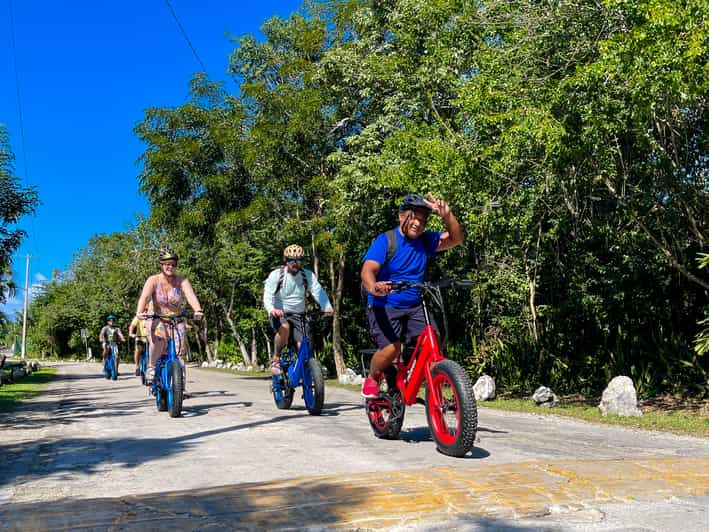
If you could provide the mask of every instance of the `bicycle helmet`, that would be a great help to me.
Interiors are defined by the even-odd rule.
[[[420,209],[425,211],[430,214],[432,211],[431,207],[426,203],[423,197],[419,194],[413,193],[408,193],[403,199],[399,207],[399,212],[403,212],[412,210],[416,209]]]
[[[161,263],[173,260],[177,262],[178,261],[178,257],[176,253],[170,247],[160,250],[159,261]]]
[[[114,316],[111,314],[110,314],[106,317],[106,321],[115,321],[115,316]]]
[[[304,249],[300,246],[296,244],[291,244],[284,249],[283,255],[285,259],[302,259],[304,255]]]

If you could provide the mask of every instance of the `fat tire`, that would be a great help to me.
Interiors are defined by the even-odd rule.
[[[172,361],[168,369],[168,373],[170,378],[170,385],[172,389],[172,402],[168,402],[169,415],[173,418],[181,417],[183,398],[183,392],[184,386],[182,369],[177,361]]]
[[[324,382],[322,369],[317,359],[311,358],[308,362],[311,378],[311,385],[314,400],[312,406],[307,407],[309,414],[314,415],[319,415],[321,414],[324,401]]]
[[[157,409],[158,411],[163,412],[168,410],[167,398],[166,391],[158,389],[157,393],[158,395],[156,399]]]
[[[273,391],[274,401],[277,408],[282,410],[290,408],[292,404],[294,395],[294,389],[290,385],[287,378],[285,370],[282,373],[282,384],[283,388],[282,393],[282,397],[280,401],[275,390]]]
[[[368,420],[376,437],[383,439],[392,440],[397,439],[402,428],[405,414],[405,404],[401,392],[398,388],[389,388],[385,395],[379,397],[387,398],[390,408],[383,408],[379,403],[380,399],[370,399],[366,400],[365,408]]]
[[[426,388],[426,414],[431,433],[439,451],[446,455],[456,457],[463,457],[473,448],[477,429],[477,407],[472,383],[464,369],[454,361],[444,360],[434,365],[431,371],[432,381]],[[440,413],[433,412],[432,402],[430,398],[431,390],[438,378],[448,380],[454,391],[457,405],[458,417],[458,428],[453,435],[452,441],[449,433],[443,433],[444,426],[442,426]]]

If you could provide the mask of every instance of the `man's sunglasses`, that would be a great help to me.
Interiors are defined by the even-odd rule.
[[[303,260],[301,259],[288,259],[285,261],[289,264],[302,264]]]

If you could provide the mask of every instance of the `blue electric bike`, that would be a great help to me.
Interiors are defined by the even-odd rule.
[[[109,343],[109,352],[107,356],[104,361],[104,366],[103,371],[106,379],[113,380],[117,380],[118,370],[118,345],[114,342]]]
[[[281,375],[274,375],[272,380],[271,389],[277,409],[287,409],[291,407],[296,387],[302,386],[303,398],[308,412],[312,415],[320,415],[324,400],[324,380],[321,366],[312,354],[309,338],[309,327],[311,319],[307,314],[287,314],[286,318],[290,320],[298,319],[303,321],[304,337],[300,344],[300,348],[296,350],[296,345],[291,336],[287,350],[280,358]]]
[[[153,381],[150,389],[151,393],[155,398],[158,411],[168,411],[170,417],[181,417],[184,387],[183,374],[183,366],[177,355],[175,344],[175,330],[178,323],[186,318],[191,317],[192,313],[183,313],[173,315],[151,314],[147,315],[147,319],[153,319],[162,320],[168,327],[169,333],[167,354],[161,356],[156,363]]]

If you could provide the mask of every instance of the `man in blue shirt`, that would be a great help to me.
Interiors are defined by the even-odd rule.
[[[362,284],[368,292],[368,319],[371,333],[377,344],[378,349],[371,361],[369,374],[362,385],[362,395],[366,398],[376,398],[379,392],[378,376],[398,358],[401,352],[400,334],[405,323],[407,330],[407,343],[421,334],[425,325],[421,298],[417,289],[411,289],[399,292],[392,292],[391,283],[399,281],[423,282],[428,257],[438,252],[449,249],[463,242],[462,229],[445,201],[436,199],[430,195],[424,198],[418,194],[407,194],[399,206],[398,215],[399,224],[395,231],[396,241],[395,252],[388,258],[389,240],[386,233],[380,234],[374,241],[365,255],[361,273]],[[431,213],[441,217],[446,227],[444,232],[425,231],[426,224]]]

